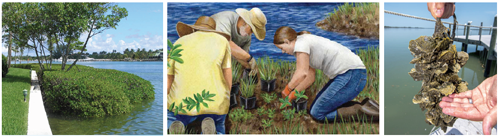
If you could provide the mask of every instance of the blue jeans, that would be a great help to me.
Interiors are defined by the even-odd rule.
[[[325,121],[325,117],[329,121],[333,121],[337,115],[337,108],[343,104],[353,99],[364,89],[366,82],[366,69],[352,69],[354,70],[349,70],[343,74],[338,75],[333,79],[330,80],[317,95],[310,108],[310,112],[311,116],[317,120]]]
[[[175,121],[180,121],[186,126],[190,123],[198,119],[203,119],[207,117],[211,117],[214,121],[215,122],[216,130],[218,134],[225,134],[225,120],[227,115],[226,114],[222,115],[204,114],[196,116],[183,115],[177,114],[179,115],[174,115],[174,113],[170,111],[168,111],[167,118],[168,116],[167,127],[168,128],[170,128],[170,125]]]

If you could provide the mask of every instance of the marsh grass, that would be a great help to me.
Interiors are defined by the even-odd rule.
[[[254,91],[256,86],[253,81],[254,79],[252,77],[248,77],[246,78],[242,78],[240,84],[240,90],[243,97],[248,98],[254,96]]]
[[[279,64],[276,64],[276,62],[268,57],[269,56],[264,56],[266,57],[259,58],[258,61],[259,71],[261,78],[262,79],[267,81],[271,80],[276,79],[276,75],[279,67]]]
[[[357,51],[358,56],[360,57],[364,64],[366,68],[367,72],[367,82],[364,90],[360,93],[358,97],[368,97],[374,99],[378,101],[379,99],[379,52],[379,48],[374,46],[369,46],[365,49],[361,49]]]
[[[369,38],[373,37],[378,38],[378,25],[379,17],[378,13],[379,5],[378,3],[347,3],[346,3],[338,7],[331,12],[327,14],[324,20],[320,21],[316,25],[322,29],[336,32],[345,33],[351,35],[355,35],[360,37]]]

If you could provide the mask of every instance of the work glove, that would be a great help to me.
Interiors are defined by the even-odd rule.
[[[292,88],[291,90],[287,84],[285,88],[281,93],[283,99],[284,98],[288,96],[290,96],[288,95],[292,92]]]
[[[293,91],[288,95],[289,101],[290,102],[291,102],[297,98],[295,95],[295,91]]]
[[[254,76],[256,75],[258,70],[257,65],[257,64],[256,60],[252,57],[251,58],[248,63],[249,63],[249,64],[251,68],[251,70],[249,74],[250,76]]]

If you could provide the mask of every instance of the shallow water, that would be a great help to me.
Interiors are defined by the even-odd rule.
[[[333,9],[344,3],[175,3],[169,2],[167,5],[168,39],[174,42],[179,38],[174,26],[180,21],[189,24],[193,24],[199,16],[210,16],[216,13],[228,10],[233,11],[237,8],[244,8],[248,10],[254,7],[258,7],[263,11],[267,18],[266,33],[266,38],[262,41],[257,40],[253,34],[250,50],[251,55],[257,58],[266,55],[273,59],[295,60],[294,56],[282,53],[273,43],[274,34],[277,29],[282,26],[287,26],[291,27],[297,31],[301,31],[305,30],[309,31],[313,34],[321,36],[337,42],[345,46],[354,51],[360,48],[365,48],[370,45],[379,47],[379,39],[361,39],[354,36],[349,36],[323,30],[316,27],[315,24],[319,21],[323,20],[329,12],[333,12]]]
[[[96,68],[110,69],[114,69],[134,74],[142,78],[151,82],[155,89],[155,99],[146,101],[135,106],[131,113],[113,116],[98,118],[88,118],[66,117],[48,113],[48,117],[51,128],[54,135],[92,135],[96,134],[103,135],[163,135],[163,62],[78,62],[79,65],[84,65]]]
[[[428,125],[425,121],[424,111],[421,111],[419,105],[412,103],[413,96],[420,90],[422,83],[421,81],[415,81],[407,74],[415,66],[409,63],[413,58],[408,48],[409,41],[424,35],[432,36],[434,29],[396,29],[391,28],[385,29],[385,71],[384,99],[385,105],[384,109],[385,111],[385,134],[393,135],[394,134],[401,135],[405,134],[424,135],[428,135],[433,127],[432,125]],[[478,56],[473,54],[475,51],[475,45],[469,45],[468,49],[469,57],[470,57],[466,65],[460,70],[458,74],[461,78],[469,83],[468,88],[473,89],[484,80],[483,74],[484,70],[481,66]],[[454,43],[457,47],[457,51],[461,51],[461,43],[456,42]],[[483,50],[483,46],[479,46],[478,50]]]

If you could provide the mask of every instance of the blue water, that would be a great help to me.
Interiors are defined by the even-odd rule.
[[[84,65],[96,68],[109,69],[114,69],[134,74],[142,78],[151,82],[155,90],[155,99],[146,101],[135,106],[131,113],[124,114],[99,118],[82,118],[61,116],[59,115],[48,114],[49,123],[54,135],[92,135],[96,134],[101,135],[163,135],[163,62],[78,62],[79,65]],[[55,62],[55,64],[60,64],[60,62]]]
[[[379,46],[379,39],[361,39],[354,36],[349,36],[323,30],[316,27],[315,24],[325,18],[328,13],[343,3],[175,3],[169,2],[167,5],[168,39],[174,42],[179,38],[174,26],[180,21],[189,24],[193,24],[199,16],[209,16],[222,11],[233,11],[238,8],[244,8],[248,10],[254,7],[258,7],[263,11],[267,18],[266,33],[266,38],[262,41],[257,40],[253,34],[250,50],[251,55],[257,58],[264,55],[268,55],[271,59],[295,60],[294,56],[282,53],[273,43],[274,34],[277,29],[282,26],[289,26],[297,31],[301,31],[305,30],[309,31],[313,34],[321,36],[337,42],[347,47],[352,51],[369,46]]]
[[[413,58],[408,48],[409,42],[423,35],[432,36],[434,29],[411,29],[389,28],[384,30],[385,34],[384,56],[385,62],[384,89],[384,94],[385,110],[384,114],[385,118],[385,134],[392,135],[404,135],[408,134],[415,135],[428,135],[433,127],[425,122],[425,112],[420,109],[419,105],[412,103],[413,96],[420,90],[422,83],[421,81],[415,81],[407,74],[415,65],[409,63]],[[472,89],[479,85],[485,78],[483,76],[484,70],[481,66],[478,56],[473,54],[475,51],[475,45],[469,45],[468,49],[469,59],[467,63],[458,73],[459,77],[468,82],[468,88]],[[461,51],[461,42],[456,42],[454,43],[457,47],[457,51]],[[483,50],[483,46],[479,46],[477,50]],[[463,35],[463,31],[457,35]],[[483,30],[482,34],[489,33],[484,31]],[[477,31],[470,34],[477,34]]]

